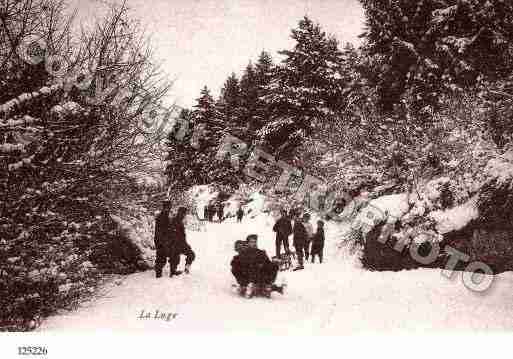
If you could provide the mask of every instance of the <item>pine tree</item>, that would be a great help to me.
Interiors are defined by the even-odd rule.
[[[213,97],[211,96],[210,91],[206,85],[200,92],[200,97],[196,99],[197,103],[194,107],[195,107],[194,114],[195,118],[200,122],[207,123],[217,118],[218,114]]]
[[[376,83],[382,109],[386,112],[392,112],[405,95],[411,96],[414,111],[428,112],[431,106],[437,107],[441,92],[459,91],[473,85],[482,78],[495,79],[508,75],[512,71],[511,54],[513,35],[513,5],[512,1],[490,0],[415,0],[382,1],[378,0],[360,0],[365,9],[367,30],[365,36],[367,40],[366,51],[370,56],[374,56],[380,64],[376,69],[378,79]]]
[[[261,129],[264,125],[270,121],[270,110],[268,104],[265,99],[269,94],[269,88],[274,76],[274,64],[271,56],[267,51],[262,51],[255,66],[255,72],[257,87],[256,112],[254,116],[254,120],[251,124],[251,129],[254,131]]]
[[[272,120],[259,133],[260,140],[269,150],[277,152],[278,157],[285,153],[290,154],[311,132],[314,119],[320,120],[325,117],[327,113],[339,110],[339,103],[343,87],[340,73],[342,60],[336,39],[326,34],[320,26],[307,17],[300,21],[297,29],[293,29],[291,37],[297,42],[293,49],[279,52],[286,57],[276,71],[275,77],[269,87],[269,94],[266,99]]]
[[[217,184],[237,187],[240,169],[233,168],[229,160],[225,159],[219,161],[216,157],[224,136],[229,133],[229,127],[218,110],[214,99],[211,95],[209,89],[205,86],[201,91],[200,96],[197,100],[193,111],[185,110],[181,112],[180,119],[184,120],[189,124],[184,138],[177,136],[177,125],[169,136],[168,149],[168,165],[166,172],[171,186],[175,189],[185,190],[194,185],[209,184]]]
[[[237,126],[241,124],[241,91],[238,78],[233,72],[227,79],[222,89],[221,90],[220,97],[217,103],[217,107],[223,119],[227,123],[232,124]]]
[[[247,66],[244,72],[240,82],[241,94],[242,97],[241,102],[243,110],[241,114],[241,123],[247,126],[248,129],[253,129],[257,127],[257,122],[256,115],[257,111],[258,95],[258,87],[257,76],[253,64],[250,62]]]

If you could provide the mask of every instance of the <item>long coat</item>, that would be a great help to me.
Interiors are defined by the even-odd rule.
[[[271,262],[265,251],[257,248],[246,248],[238,255],[233,258],[231,264],[233,266],[231,267],[243,272],[251,278],[255,277],[265,266],[270,264]]]
[[[290,219],[289,219],[285,217],[281,217],[281,218],[277,220],[277,221],[273,227],[273,231],[277,233],[277,234],[280,238],[284,237],[288,237],[292,232],[292,227]]]
[[[318,229],[314,236],[313,237],[313,241],[312,248],[311,250],[312,254],[317,254],[322,253],[324,246],[325,239],[324,230],[323,228],[318,228]]]
[[[185,227],[182,220],[179,220],[176,216],[170,221],[171,240],[170,244],[172,249],[179,252],[188,246],[186,240]]]
[[[155,230],[155,234],[154,238],[155,246],[157,253],[161,253],[162,255],[169,254],[173,238],[172,237],[171,223],[168,214],[161,212],[156,218]]]
[[[295,221],[293,231],[293,243],[294,247],[305,247],[308,240],[308,234],[306,229],[302,222],[298,221]]]

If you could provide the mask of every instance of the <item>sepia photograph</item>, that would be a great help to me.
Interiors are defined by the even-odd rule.
[[[509,334],[513,326],[513,0],[0,0],[0,339],[23,338],[4,346],[7,357],[35,356],[53,358],[59,344],[48,344],[44,336],[81,333],[77,341],[97,332],[165,335],[168,341],[186,334],[194,348],[196,335],[263,335],[275,338],[302,338],[280,347],[318,356],[315,338],[345,338],[372,333],[384,337],[393,333],[427,338],[431,335]],[[267,357],[279,356],[262,342]],[[99,341],[86,339],[93,348]]]

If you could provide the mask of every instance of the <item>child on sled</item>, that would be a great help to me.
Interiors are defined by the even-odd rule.
[[[240,294],[248,298],[260,293],[269,298],[272,291],[277,291],[283,294],[283,286],[278,286],[274,284],[276,279],[279,266],[270,260],[265,251],[258,249],[257,244],[258,238],[256,234],[252,234],[247,237],[246,241],[237,241],[235,245],[238,254],[234,256],[231,262],[231,270],[236,279],[239,286],[239,290]]]

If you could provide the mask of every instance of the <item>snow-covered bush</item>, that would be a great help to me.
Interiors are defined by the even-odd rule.
[[[454,205],[453,196],[456,181],[443,177],[430,181],[416,193],[411,193],[405,197],[403,211],[394,210],[393,206],[378,206],[378,202],[400,204],[400,200],[390,201],[393,196],[385,196],[369,202],[359,213],[353,222],[351,230],[358,232],[362,236],[351,236],[362,245],[361,259],[364,267],[375,270],[397,270],[422,266],[411,258],[409,251],[411,245],[420,246],[419,253],[424,249],[428,254],[431,245],[435,243],[452,246],[468,255],[471,261],[484,261],[496,271],[511,270],[513,263],[513,246],[509,240],[513,233],[511,199],[513,191],[513,156],[508,152],[489,161],[479,178],[487,178],[467,201],[461,204]],[[430,266],[443,266],[445,253],[442,247],[439,256]]]
[[[489,161],[484,171],[486,178],[479,192],[479,202],[478,204],[480,216],[480,221],[490,226],[494,224],[501,227],[505,225],[511,225],[513,217],[513,151],[509,151],[503,155]]]
[[[77,303],[92,292],[102,273],[129,273],[140,268],[137,263],[138,251],[111,217],[123,196],[140,188],[130,174],[142,171],[155,155],[156,135],[146,128],[141,131],[148,107],[157,102],[167,92],[167,84],[157,78],[156,68],[150,58],[145,57],[146,45],[135,36],[140,31],[128,15],[126,6],[112,7],[103,24],[97,24],[85,30],[80,39],[74,39],[63,15],[63,2],[45,1],[22,2],[8,0],[2,3],[0,29],[0,62],[5,66],[0,73],[0,192],[2,196],[0,213],[0,330],[32,329],[37,318]],[[27,34],[22,31],[33,31],[52,44],[45,51],[57,51],[76,66],[66,69],[66,79],[50,74],[43,63],[35,65],[27,62],[13,46],[19,42],[4,41],[7,31],[22,40]],[[100,59],[84,57],[84,53],[97,53],[98,48],[103,48],[102,64],[113,71],[90,73],[92,81],[86,92],[74,85],[71,74],[82,71]],[[115,99],[121,87],[127,90],[129,98]],[[51,24],[39,20],[46,14]],[[107,34],[103,31],[106,25],[113,30]],[[80,48],[70,49],[71,43]],[[133,36],[125,36],[128,30]]]

